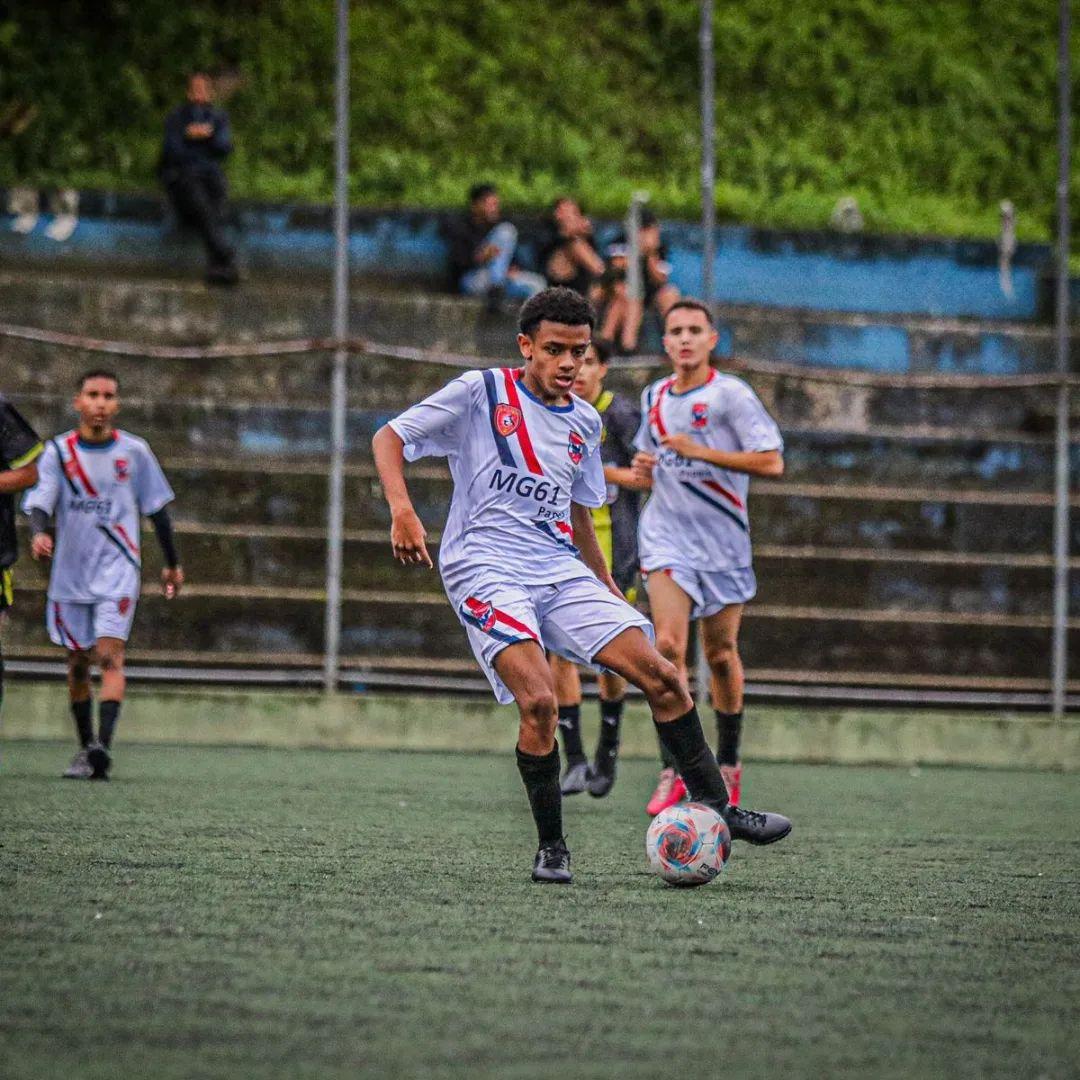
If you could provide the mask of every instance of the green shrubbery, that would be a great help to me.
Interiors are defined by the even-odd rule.
[[[1042,0],[827,0],[783,5],[771,0],[716,4],[718,208],[722,219],[791,226],[823,226],[839,196],[854,193],[872,230],[993,235],[1002,197],[1017,203],[1022,237],[1046,237],[1054,205],[1056,8]],[[690,217],[698,215],[697,4],[692,0],[569,0],[555,5],[512,0],[366,0],[352,11],[352,199],[370,205],[457,206],[475,178],[497,179],[509,204],[538,207],[563,190],[579,193],[594,213],[621,213],[633,188],[646,187],[665,214]],[[229,173],[237,196],[326,201],[332,192],[333,10],[332,0],[228,0],[179,4],[162,0],[58,0],[54,4],[20,5],[0,22],[0,180],[130,189],[153,189],[162,116],[181,97],[184,72],[197,65],[238,74],[239,84],[228,102],[238,145]]]

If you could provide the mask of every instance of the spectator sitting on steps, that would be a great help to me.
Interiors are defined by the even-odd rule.
[[[503,296],[515,300],[524,300],[541,291],[547,283],[540,275],[521,270],[513,262],[517,241],[517,230],[512,223],[502,220],[499,197],[495,186],[489,183],[474,185],[469,194],[469,211],[466,217],[448,224],[445,234],[449,249],[449,269],[452,289],[465,295],[487,297],[489,310],[497,311]]]
[[[212,82],[205,73],[197,72],[188,77],[187,102],[170,113],[165,123],[165,133],[160,166],[160,177],[179,220],[199,233],[207,252],[206,281],[212,284],[234,284],[238,279],[234,252],[225,234],[224,216],[227,186],[221,163],[233,151],[228,117],[225,112],[212,106]]]
[[[605,272],[605,264],[597,250],[591,222],[572,197],[562,196],[555,200],[545,232],[540,242],[539,261],[549,284],[571,287],[594,302],[598,297],[593,288]]]

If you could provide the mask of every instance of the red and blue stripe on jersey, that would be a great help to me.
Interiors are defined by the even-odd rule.
[[[516,382],[520,377],[521,371],[504,368],[496,372],[490,369],[484,371],[483,376],[489,408],[489,419],[498,454],[503,465],[514,468],[523,468],[533,474],[543,476],[544,472],[533,448]],[[501,433],[497,420],[499,407],[504,405],[515,411],[518,418],[516,425],[508,436]],[[516,442],[521,461],[515,455],[512,439]],[[500,384],[505,400],[500,399]]]
[[[697,498],[730,518],[744,531],[749,531],[745,504],[739,496],[714,480],[707,479],[696,482],[680,479],[678,483]],[[651,403],[648,414],[650,426],[655,429],[654,440],[658,446],[662,446],[662,439],[669,435],[661,412],[665,395],[669,392],[675,381],[673,376],[662,383],[657,392],[655,404]],[[711,383],[717,376],[714,370],[704,385]],[[719,495],[732,506],[725,505],[714,496]]]
[[[95,499],[99,497],[98,491],[92,483],[78,455],[78,432],[71,432],[64,441],[69,455],[66,463],[58,445],[56,447],[62,472],[69,486],[74,494]],[[136,567],[141,569],[141,558],[139,548],[122,525],[118,523],[113,527],[99,522],[96,526],[121,553],[124,557]],[[81,493],[75,482],[76,478],[83,489]]]

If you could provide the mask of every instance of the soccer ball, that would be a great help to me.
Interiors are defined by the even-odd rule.
[[[650,869],[672,886],[694,886],[706,884],[719,875],[730,855],[731,837],[727,825],[717,812],[702,803],[683,803],[667,808],[654,818],[647,832],[646,851]]]

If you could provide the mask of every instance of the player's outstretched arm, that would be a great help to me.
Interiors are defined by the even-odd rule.
[[[433,563],[426,547],[426,530],[415,511],[408,492],[404,471],[404,443],[398,434],[388,425],[384,425],[375,435],[372,442],[375,463],[384,495],[390,508],[392,518],[391,539],[393,554],[402,564],[417,563],[433,568]]]
[[[727,451],[710,448],[698,442],[690,435],[680,433],[665,436],[660,440],[664,446],[675,451],[684,458],[701,460],[735,472],[742,472],[756,477],[777,478],[783,475],[784,465],[782,453],[778,450],[758,451]]]
[[[626,599],[612,578],[595,532],[591,509],[572,500],[570,514],[574,540],[583,561],[602,583],[616,596]]]
[[[651,488],[651,482],[642,479],[636,471],[630,466],[620,466],[606,465],[604,469],[604,477],[606,482],[630,490],[647,490]]]

